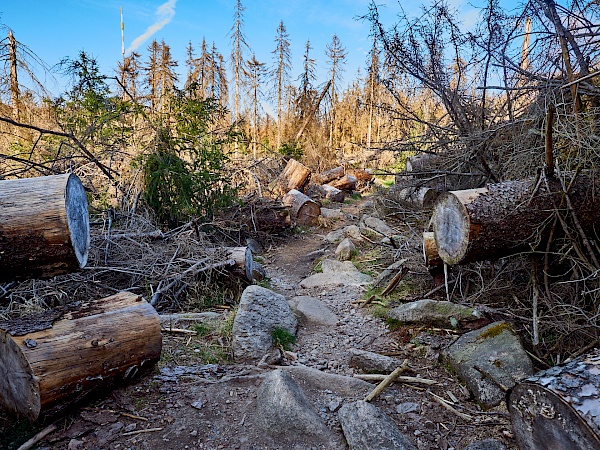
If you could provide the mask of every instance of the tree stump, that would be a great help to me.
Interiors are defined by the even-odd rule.
[[[554,177],[548,177],[547,182],[550,189],[546,189],[546,183],[537,184],[535,179],[511,181],[490,185],[486,188],[482,188],[448,192],[438,198],[433,211],[433,228],[440,257],[449,265],[460,264],[481,260],[493,260],[525,250],[529,250],[545,240],[551,216],[557,211],[564,213],[566,208],[564,194],[560,180]],[[598,188],[595,176],[581,174],[573,181],[568,194],[573,211],[568,213],[575,212],[584,231],[591,232],[600,215],[600,196],[594,195]]]
[[[516,441],[523,450],[545,450],[549,449],[564,450],[588,450],[600,449],[600,351],[596,350],[590,354],[577,359],[563,366],[557,366],[544,371],[524,380],[513,388],[508,399],[508,405]]]
[[[0,382],[0,403],[6,410],[19,416],[24,416],[33,421],[39,418],[41,414],[51,416],[97,390],[127,381],[153,366],[160,358],[162,342],[158,313],[141,297],[128,292],[121,292],[113,296],[83,304],[76,308],[67,308],[46,312],[43,316],[0,323],[0,373],[6,374]]]
[[[48,278],[80,269],[87,263],[90,241],[88,209],[86,195],[80,179],[72,174],[23,179],[0,181],[0,281],[5,281],[29,278]]]
[[[297,225],[315,225],[318,223],[318,219],[321,210],[319,204],[314,201],[309,197],[297,190],[293,189],[287,193],[283,200],[284,204],[290,207],[292,221],[293,219]]]

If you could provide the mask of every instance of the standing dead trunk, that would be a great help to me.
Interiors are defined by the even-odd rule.
[[[19,98],[20,96],[17,72],[17,45],[13,33],[9,29],[8,36],[8,55],[10,70],[10,82],[11,104],[13,112],[13,118],[15,121],[19,121]]]
[[[82,184],[78,177],[72,174],[23,179],[0,181],[0,281],[28,278],[46,278],[80,269],[86,265],[90,244],[88,206],[85,192]]]
[[[600,449],[600,426],[598,422],[600,415],[600,350],[573,361],[564,366],[551,368],[521,382],[512,389],[508,401],[508,405],[516,441],[520,448],[528,450],[567,449]]]
[[[318,222],[318,218],[320,215],[320,206],[309,197],[297,190],[292,190],[287,193],[283,200],[284,204],[290,207],[292,220],[298,225],[316,225]]]
[[[155,310],[139,296],[128,292],[123,292],[107,298],[88,302],[83,306],[46,312],[42,317],[0,323],[0,373],[6,374],[0,382],[0,402],[9,412],[35,420],[42,414],[50,416],[97,390],[127,381],[153,366],[160,358],[162,343],[159,318]]]
[[[438,198],[433,213],[433,226],[437,247],[441,258],[449,265],[460,264],[482,260],[492,260],[530,249],[544,240],[547,233],[546,227],[555,211],[565,211],[565,196],[560,180],[554,177],[547,177],[548,190],[544,182],[536,184],[536,180],[532,179],[499,183],[483,188],[449,192]],[[599,187],[594,174],[580,175],[572,182],[568,195],[570,202],[569,213],[575,213],[583,231],[589,232],[600,217],[600,196],[594,194]]]

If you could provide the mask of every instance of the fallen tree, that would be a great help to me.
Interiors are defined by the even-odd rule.
[[[0,181],[0,281],[9,281],[27,278],[48,278],[80,269],[86,265],[90,244],[89,219],[86,195],[82,184],[78,177],[72,174],[66,174],[33,178]]]
[[[562,366],[553,367],[524,380],[513,388],[508,399],[508,405],[516,441],[522,449],[535,450],[558,449],[600,449],[600,427],[598,421],[600,414],[600,350],[596,351]]]
[[[50,310],[37,317],[23,318],[0,323],[0,373],[6,374],[0,382],[0,403],[7,411],[34,421],[42,415],[51,416],[73,403],[98,390],[128,381],[154,365],[160,357],[162,346],[159,317],[153,307],[139,296],[128,292],[121,292],[113,296],[88,302],[75,307]]]
[[[439,197],[433,211],[433,227],[437,247],[442,260],[450,265],[459,264],[482,260],[493,260],[522,251],[536,249],[538,245],[546,239],[553,215],[568,213],[574,227],[585,241],[585,234],[593,231],[593,226],[600,218],[600,196],[594,194],[599,188],[595,174],[581,174],[566,183],[557,177],[544,177],[540,179],[530,179],[492,184],[482,188],[448,192]]]

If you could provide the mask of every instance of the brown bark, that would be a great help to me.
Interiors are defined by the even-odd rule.
[[[284,204],[290,207],[292,220],[298,225],[316,225],[318,222],[318,218],[320,215],[320,206],[309,197],[297,190],[290,190],[283,199]]]
[[[123,292],[109,297],[89,302],[75,309],[55,310],[56,316],[44,323],[38,318],[29,321],[19,320],[0,324],[0,373],[9,374],[0,381],[0,402],[9,412],[35,420],[41,415],[50,416],[90,394],[104,388],[127,381],[153,366],[160,358],[162,343],[159,318],[155,310],[139,296],[128,292]]]
[[[282,172],[281,172],[276,181],[278,187],[282,193],[286,193],[293,189],[295,189],[302,192],[309,180],[311,173],[310,169],[294,159],[290,159]]]
[[[443,262],[439,255],[438,250],[436,246],[434,232],[423,232],[423,253],[425,265],[428,269],[441,266]]]
[[[563,449],[600,449],[600,429],[597,419],[600,415],[600,350],[577,359],[561,367],[557,366],[542,372],[521,382],[513,388],[508,399],[508,405],[516,441],[520,448],[530,450]]]
[[[342,190],[350,191],[356,189],[357,181],[358,181],[355,177],[346,174],[341,178],[332,182],[328,183],[332,186]]]
[[[86,194],[79,178],[72,174],[24,179],[0,181],[0,281],[28,278],[46,278],[80,269],[86,265],[90,245],[89,222]]]
[[[325,184],[342,177],[345,175],[345,170],[343,166],[339,166],[314,176],[314,180],[313,181],[317,184]]]
[[[460,264],[481,260],[492,260],[534,248],[544,241],[546,237],[549,220],[556,210],[564,212],[567,202],[560,180],[554,177],[548,177],[545,182],[536,183],[534,179],[511,181],[489,185],[485,188],[449,192],[439,197],[433,212],[433,226],[437,247],[441,258],[449,265]],[[599,187],[594,174],[578,175],[573,182],[568,194],[570,214],[576,213],[582,232],[590,232],[600,213],[600,196],[593,195]]]
[[[355,177],[359,182],[368,183],[373,180],[373,173],[368,169],[364,169],[356,168],[354,169],[348,169],[346,172],[347,174]]]
[[[253,274],[253,259],[251,250],[247,247],[230,247],[225,249],[228,258],[232,259],[235,263],[232,267],[232,272],[245,279],[248,281],[252,281],[254,279]]]

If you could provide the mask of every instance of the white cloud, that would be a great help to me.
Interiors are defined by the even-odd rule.
[[[141,35],[135,38],[126,51],[126,55],[136,50],[154,34],[168,24],[172,20],[175,15],[175,8],[177,0],[169,0],[158,7],[156,13],[157,21],[147,28],[147,30]]]

